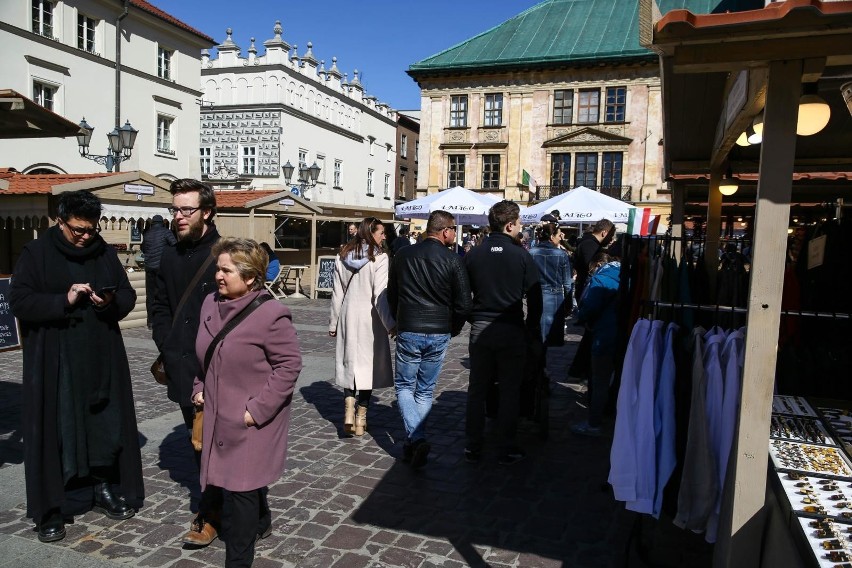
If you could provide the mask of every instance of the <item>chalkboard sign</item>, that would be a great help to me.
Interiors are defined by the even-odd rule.
[[[17,320],[11,313],[11,307],[9,299],[10,284],[11,280],[9,277],[0,278],[0,351],[15,349],[21,348],[20,331]]]
[[[313,291],[324,291],[328,292],[333,291],[336,254],[331,256],[318,256],[316,283]]]

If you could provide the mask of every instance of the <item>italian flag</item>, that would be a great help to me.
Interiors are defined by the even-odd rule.
[[[523,170],[522,175],[522,184],[529,187],[529,192],[534,193],[537,188],[537,184],[534,178],[525,170]]]
[[[632,208],[629,212],[627,227],[627,234],[638,236],[656,235],[661,215],[651,215],[651,208]]]

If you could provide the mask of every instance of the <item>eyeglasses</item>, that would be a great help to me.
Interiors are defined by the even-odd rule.
[[[446,227],[442,230],[448,230],[457,231],[456,226],[448,226],[450,227]]]
[[[92,236],[100,232],[101,230],[100,226],[87,228],[83,227],[76,227],[66,223],[63,224],[71,231],[71,233],[77,237],[82,237],[86,235]]]
[[[173,216],[177,215],[178,212],[185,218],[192,216],[195,212],[201,209],[201,207],[168,207],[169,213]]]

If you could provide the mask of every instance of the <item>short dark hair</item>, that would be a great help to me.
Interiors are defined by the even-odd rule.
[[[398,235],[401,236],[407,236],[410,232],[410,227],[407,225],[402,225],[398,231]]]
[[[554,222],[543,222],[537,227],[536,232],[536,236],[539,241],[549,241],[551,237],[557,234],[560,230],[558,224]]]
[[[614,227],[613,222],[608,219],[601,219],[592,226],[590,230],[593,233],[598,233],[603,231],[610,232]]]
[[[211,223],[217,211],[215,194],[211,186],[201,181],[190,178],[172,180],[169,190],[172,195],[195,192],[199,193],[199,206],[204,210],[210,210],[211,214],[206,222]]]
[[[455,219],[451,213],[443,210],[438,210],[430,213],[427,221],[426,232],[427,235],[434,235],[439,233],[444,229],[455,225]]]
[[[491,231],[501,233],[503,232],[505,225],[518,219],[520,215],[520,208],[515,202],[504,200],[493,205],[489,211],[488,218]]]
[[[63,222],[67,222],[71,217],[97,222],[101,218],[102,206],[100,199],[91,192],[86,190],[79,190],[61,193],[57,205],[57,215]]]

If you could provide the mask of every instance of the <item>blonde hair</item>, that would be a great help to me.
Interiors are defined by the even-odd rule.
[[[250,287],[252,291],[262,289],[265,278],[269,257],[265,250],[254,240],[241,238],[222,238],[212,247],[212,255],[216,258],[222,254],[229,254],[234,265],[243,281],[255,278]]]

